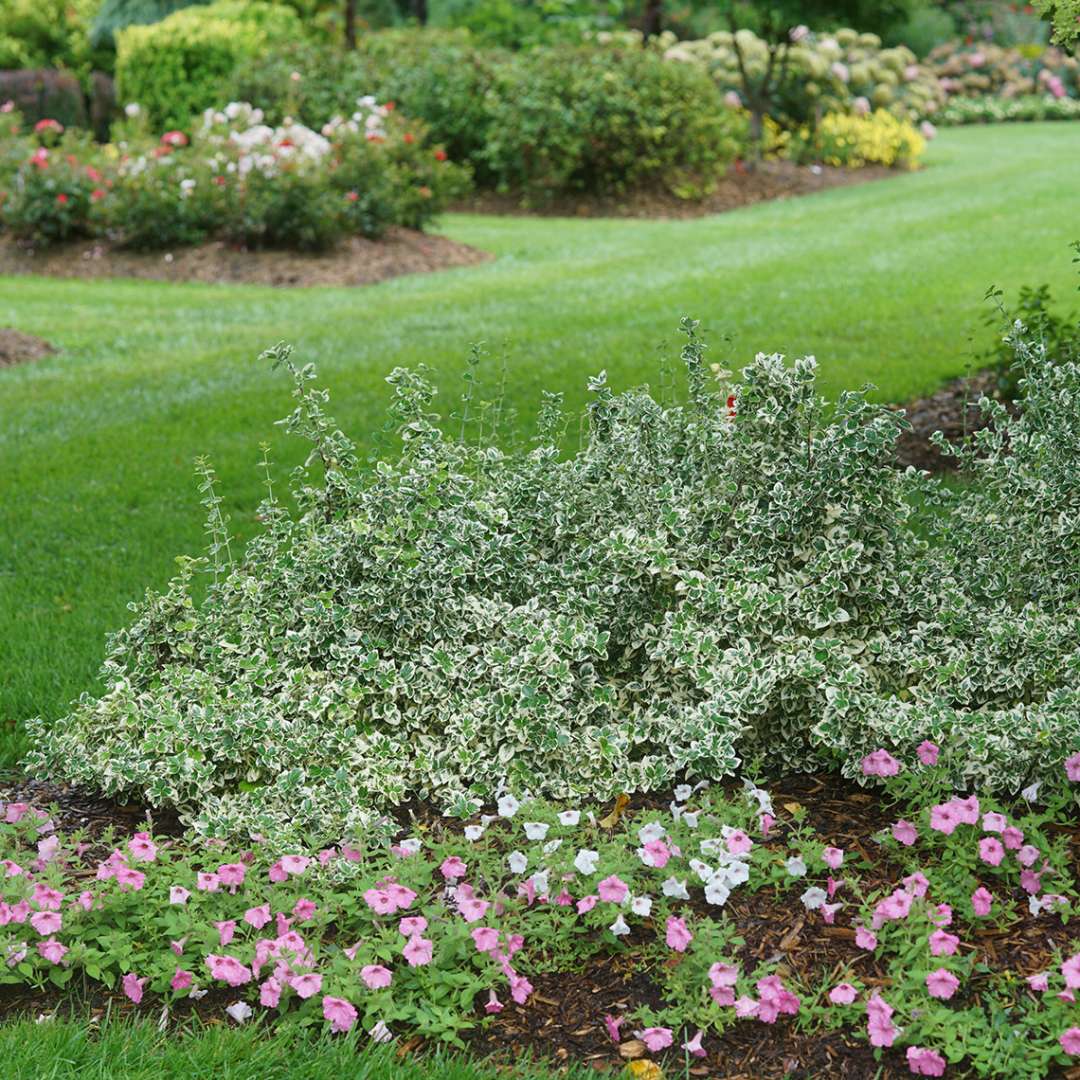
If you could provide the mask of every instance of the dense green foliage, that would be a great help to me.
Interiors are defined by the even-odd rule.
[[[534,200],[577,191],[610,196],[635,187],[653,186],[691,197],[709,189],[747,145],[744,118],[725,107],[720,92],[704,72],[666,62],[656,51],[609,45],[551,46],[515,54],[480,49],[462,32],[378,33],[362,41],[356,53],[334,58],[317,49],[293,46],[240,66],[227,88],[230,95],[264,103],[270,117],[294,115],[315,126],[325,121],[328,109],[342,89],[370,92],[424,121],[454,159],[470,163],[478,184]]]
[[[161,21],[175,11],[196,4],[209,2],[207,0],[103,0],[98,9],[90,30],[90,41],[96,47],[115,48],[115,33],[131,25],[148,25]]]
[[[196,114],[224,104],[220,97],[220,88],[242,59],[256,57],[273,44],[296,39],[302,35],[302,23],[290,7],[253,0],[220,0],[208,6],[200,5],[179,10],[161,22],[148,26],[132,25],[118,33],[116,69],[118,92],[121,102],[140,104],[156,129],[186,128]]]

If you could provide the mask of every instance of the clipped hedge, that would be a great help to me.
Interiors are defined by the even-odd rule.
[[[221,103],[221,88],[242,60],[258,57],[263,50],[302,36],[303,26],[294,9],[254,0],[223,0],[212,5],[187,7],[150,26],[129,26],[116,34],[118,96],[122,102],[137,102],[145,111],[153,127],[187,129],[194,115]]]

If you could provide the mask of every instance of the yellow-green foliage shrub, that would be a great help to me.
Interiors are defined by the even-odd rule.
[[[783,131],[773,124],[768,124],[771,152],[800,162],[813,161],[836,167],[861,168],[871,164],[913,169],[918,167],[926,146],[926,139],[910,121],[897,118],[885,110],[879,109],[868,115],[826,114],[815,128],[804,126],[792,132]]]
[[[138,102],[145,111],[152,127],[160,129],[187,128],[193,116],[219,104],[220,88],[241,61],[255,57],[265,48],[303,37],[303,28],[293,8],[266,3],[225,0],[208,6],[186,8],[151,26],[130,26],[116,34],[118,95],[121,102]]]

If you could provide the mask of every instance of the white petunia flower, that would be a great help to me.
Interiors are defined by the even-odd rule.
[[[252,1008],[244,1001],[237,1001],[228,1006],[225,1011],[236,1023],[241,1024],[247,1021],[252,1016],[253,1012]]]
[[[690,867],[702,882],[707,882],[713,878],[715,872],[712,867],[698,859],[692,859],[688,862]]]
[[[538,896],[546,896],[549,892],[549,870],[545,870],[534,873],[530,879],[535,890]]]
[[[581,815],[579,810],[569,810],[558,813],[558,817],[560,822],[563,826],[574,827],[578,825]]]
[[[1030,803],[1034,803],[1038,796],[1039,790],[1041,786],[1041,781],[1037,781],[1032,784],[1021,791],[1021,795],[1024,800]]]
[[[689,800],[693,792],[692,786],[685,784],[675,787],[674,794],[676,800],[681,803]]]
[[[499,798],[497,805],[499,817],[510,818],[516,814],[520,807],[519,801],[512,794],[506,794]]]
[[[626,922],[622,914],[620,914],[609,928],[615,936],[623,936],[630,933],[630,928]]]
[[[563,841],[561,838],[556,838],[544,844],[542,850],[545,855],[551,855],[562,845]]]
[[[700,811],[692,812],[683,812],[682,819],[689,828],[696,829],[699,823]]]
[[[380,1020],[368,1032],[369,1036],[377,1043],[387,1043],[393,1040],[393,1035],[385,1023]]]
[[[575,857],[573,865],[582,875],[589,875],[594,874],[598,866],[599,854],[597,851],[586,849],[580,849]]]
[[[422,841],[418,838],[408,838],[400,842],[399,848],[407,856],[413,856],[419,851],[422,845]]]
[[[816,910],[824,905],[828,898],[827,892],[823,889],[817,886],[813,886],[804,891],[800,898],[805,908],[809,911]]]
[[[471,825],[464,828],[464,835],[465,839],[471,842],[477,842],[483,835],[485,828],[483,825]]]
[[[520,875],[526,870],[528,862],[526,855],[519,851],[514,851],[509,855],[507,860],[510,870],[515,874]]]
[[[549,830],[549,825],[541,822],[526,822],[524,825],[524,830],[527,838],[531,841],[540,841],[544,840]]]
[[[705,900],[712,905],[723,906],[730,896],[730,890],[720,877],[715,877],[707,883],[705,891]]]
[[[807,871],[807,867],[801,856],[793,856],[786,860],[785,865],[788,875],[795,877],[801,877],[806,875]]]
[[[134,102],[132,102],[125,105],[124,110],[127,117],[134,118],[140,114],[141,108],[139,104]]]
[[[662,882],[662,891],[665,896],[672,898],[685,900],[689,899],[689,894],[686,887],[686,880],[680,881],[673,876]]]
[[[666,833],[665,828],[658,822],[650,822],[640,828],[638,832],[639,840],[641,844],[646,844],[664,837]]]
[[[632,912],[636,915],[643,917],[648,917],[651,913],[652,903],[652,899],[647,896],[634,897],[630,906]]]
[[[736,859],[731,859],[723,863],[717,872],[717,876],[732,888],[747,882],[749,878],[749,867],[741,861]]]

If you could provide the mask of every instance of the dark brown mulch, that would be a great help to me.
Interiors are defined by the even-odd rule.
[[[355,286],[371,284],[406,274],[480,264],[493,256],[445,237],[394,227],[380,241],[354,237],[331,251],[317,254],[237,248],[218,241],[164,253],[146,253],[121,250],[101,241],[82,241],[40,251],[28,249],[10,241],[0,242],[0,274],[37,274],[69,278],[139,278],[176,282],[185,281],[219,284],[254,284],[276,286]]]
[[[730,170],[713,193],[701,200],[680,199],[666,190],[642,190],[611,199],[566,195],[539,206],[522,207],[519,197],[488,192],[478,193],[456,204],[454,211],[505,215],[686,219],[721,213],[760,202],[808,194],[832,188],[903,175],[899,170],[872,165],[861,169],[845,169],[826,166],[801,166],[785,161],[767,161],[750,170],[740,163]]]
[[[983,370],[951,381],[930,396],[892,407],[903,410],[913,429],[902,434],[896,447],[901,466],[911,465],[933,473],[949,472],[955,470],[955,459],[942,455],[929,441],[935,431],[941,431],[950,443],[960,443],[965,437],[987,425],[977,404],[982,396],[994,398],[998,389],[998,374],[991,370]]]
[[[55,347],[45,340],[12,328],[0,328],[0,368],[38,360],[55,352]]]

